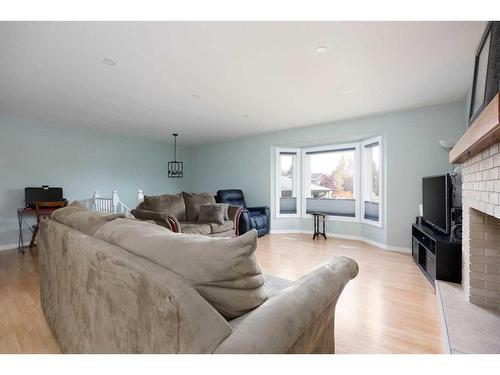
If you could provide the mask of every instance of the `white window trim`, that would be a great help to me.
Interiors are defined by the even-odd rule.
[[[381,228],[383,228],[384,216],[385,190],[385,174],[384,168],[385,156],[384,147],[381,135],[373,138],[365,140],[360,142],[361,158],[361,166],[360,177],[364,178],[363,174],[365,169],[364,160],[363,156],[362,151],[366,145],[378,142],[380,149],[380,188],[379,217],[379,221],[368,220],[363,217],[365,217],[364,192],[362,192],[360,200],[361,204],[361,214],[360,218],[362,223],[367,224]]]
[[[275,218],[297,218],[301,217],[301,202],[302,190],[301,169],[301,148],[283,148],[277,147],[275,153],[275,214]],[[293,170],[293,174],[296,180],[296,192],[297,212],[294,214],[280,214],[280,199],[281,193],[280,189],[281,183],[281,172],[280,153],[296,153],[296,162]]]
[[[342,216],[328,215],[327,220],[331,221],[360,222],[360,176],[361,178],[360,169],[360,142],[356,142],[352,143],[346,143],[323,146],[304,148],[302,150],[301,157],[302,171],[304,171],[304,176],[305,178],[306,162],[306,152],[337,150],[348,148],[354,148],[354,165],[356,166],[355,171],[353,186],[355,201],[355,216],[354,218]],[[306,198],[305,194],[301,194],[302,218],[312,218],[312,215],[306,213]],[[303,178],[300,185],[305,186],[305,180]]]

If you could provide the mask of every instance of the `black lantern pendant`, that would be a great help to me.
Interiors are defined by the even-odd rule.
[[[176,158],[176,139],[178,135],[178,134],[175,133],[171,135],[175,136],[174,137],[174,161],[172,161],[168,162],[168,178],[182,178],[183,176],[183,162],[181,161],[177,161]]]

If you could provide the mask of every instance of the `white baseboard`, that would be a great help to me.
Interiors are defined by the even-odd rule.
[[[7,250],[12,250],[17,249],[18,245],[17,242],[16,244],[2,245],[0,245],[0,251]]]
[[[379,248],[385,250],[403,253],[409,254],[413,251],[409,248],[387,245],[373,240],[365,237],[353,235],[349,235],[337,233],[326,233],[327,237],[339,238],[340,239],[355,240],[364,242]],[[269,234],[311,234],[312,236],[312,231],[308,230],[301,230],[297,229],[291,230],[283,230],[271,230]]]
[[[271,229],[270,234],[306,234],[310,232],[306,232],[308,231],[298,229],[295,229],[291,230],[272,230]],[[310,233],[312,233],[311,231]]]

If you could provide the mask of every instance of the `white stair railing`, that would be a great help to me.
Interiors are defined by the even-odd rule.
[[[115,189],[112,193],[112,196],[109,198],[101,197],[99,191],[95,190],[90,201],[90,208],[97,211],[109,213],[123,213],[127,216],[130,216],[130,209],[124,204],[120,201],[117,191]]]
[[[138,205],[144,201],[144,196],[143,191],[144,190],[141,189],[137,190],[137,199],[136,201],[137,205]]]

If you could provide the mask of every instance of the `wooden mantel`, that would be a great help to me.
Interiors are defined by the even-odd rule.
[[[500,142],[500,101],[498,93],[490,102],[458,141],[449,154],[449,161],[453,164],[460,164],[493,145]]]

